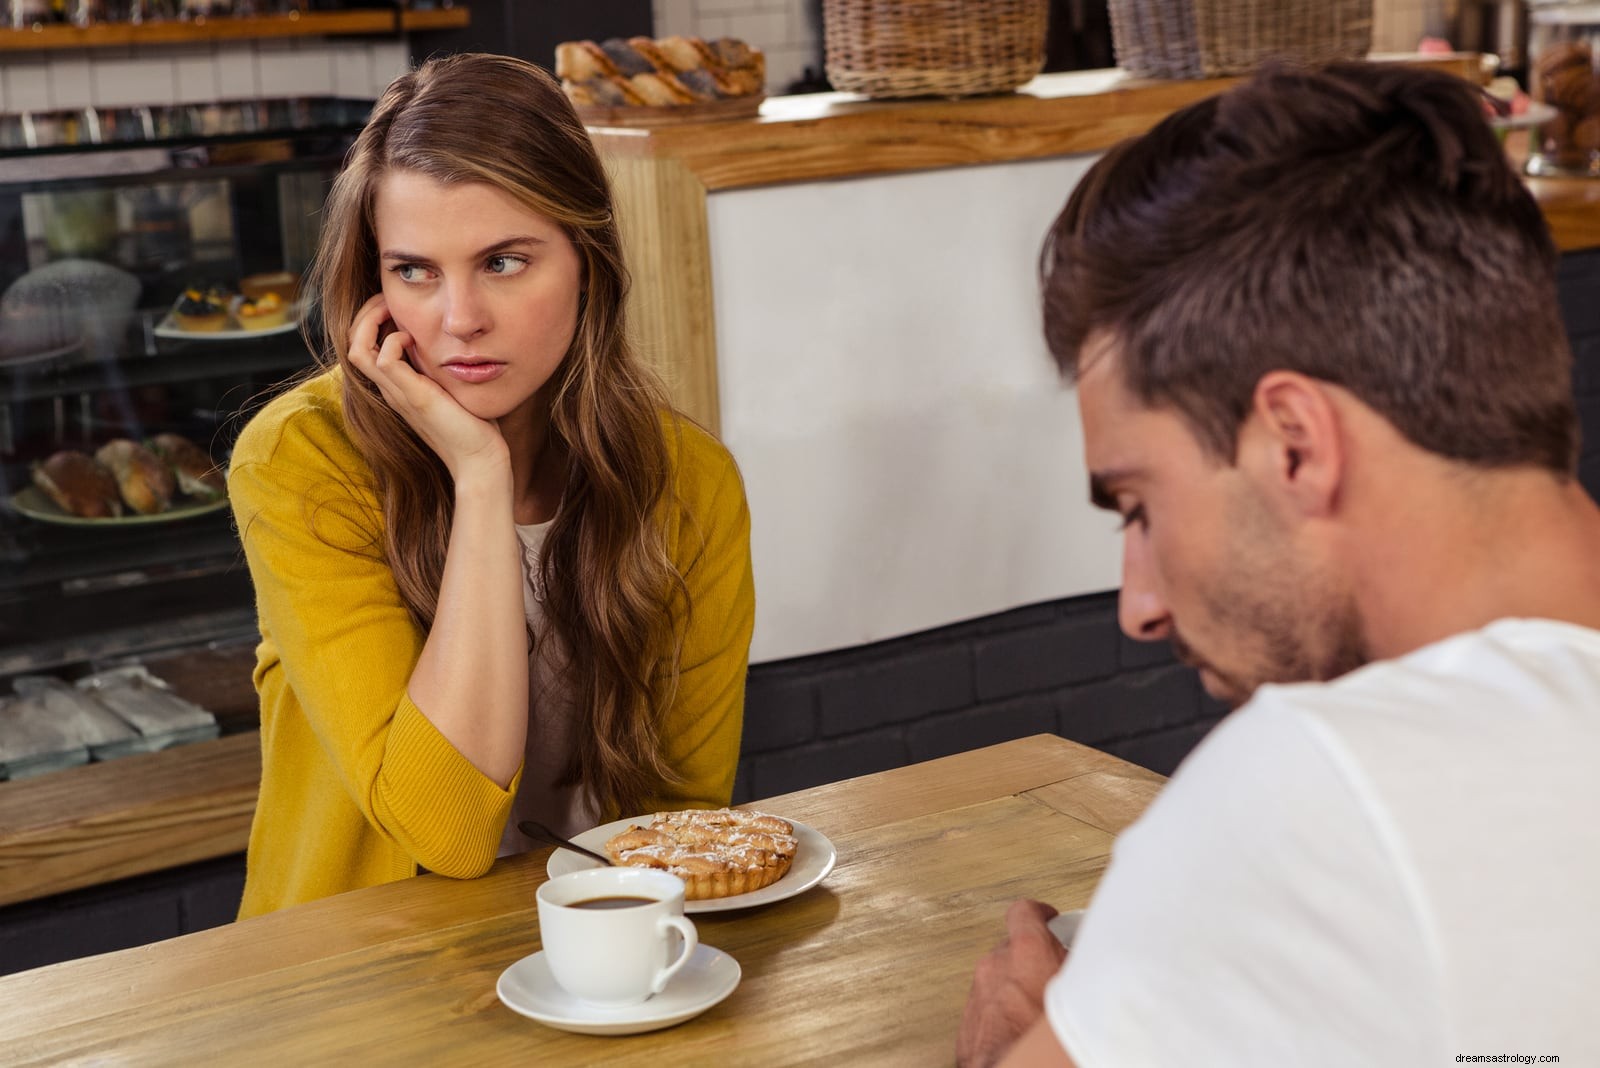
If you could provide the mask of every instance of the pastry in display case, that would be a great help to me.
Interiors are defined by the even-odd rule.
[[[314,251],[321,202],[372,101],[321,98],[0,116],[0,694],[11,679],[38,673],[74,674],[131,655],[254,636],[251,586],[229,513],[224,472],[233,439],[251,412],[312,362],[300,278]]]

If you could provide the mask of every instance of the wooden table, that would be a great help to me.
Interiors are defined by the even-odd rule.
[[[1004,909],[1015,897],[1036,897],[1066,909],[1085,905],[1107,862],[1113,836],[1137,816],[1160,788],[1162,777],[1061,738],[1043,735],[771,799],[756,806],[796,818],[827,834],[840,852],[834,872],[818,889],[760,909],[696,915],[702,941],[734,955],[744,969],[741,987],[714,1009],[676,1028],[616,1039],[550,1030],[501,1006],[494,987],[501,970],[539,947],[534,896],[549,850],[504,859],[482,879],[463,881],[428,876],[355,892],[163,943],[47,967],[0,979],[0,1058],[10,1065],[96,1062],[124,1065],[221,1064],[644,1064],[947,1064],[974,964],[1001,934]]]

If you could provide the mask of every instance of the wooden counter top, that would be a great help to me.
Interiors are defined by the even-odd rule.
[[[158,944],[42,968],[0,979],[0,1046],[8,1064],[115,1063],[120,1065],[357,1063],[645,1065],[948,1064],[975,961],[1002,936],[1004,908],[1017,897],[1034,897],[1067,909],[1085,906],[1107,862],[1114,838],[1160,790],[1161,777],[1058,737],[1042,735],[762,801],[757,807],[803,821],[826,835],[838,850],[837,866],[820,887],[761,908],[694,915],[701,939],[739,961],[743,981],[727,1000],[679,1027],[622,1038],[598,1038],[549,1029],[509,1011],[495,996],[495,980],[506,967],[540,947],[534,892],[543,879],[548,850],[505,858],[481,879],[459,881],[431,875],[361,890]]]
[[[847,92],[770,98],[762,103],[759,118],[638,128],[592,127],[590,133],[614,166],[631,161],[673,161],[706,192],[798,181],[815,181],[953,166],[1022,160],[1101,151],[1123,139],[1145,132],[1173,111],[1238,83],[1238,78],[1166,81],[1133,78],[1118,69],[1040,75],[1013,94],[954,100],[873,101]],[[1600,246],[1600,181],[1530,178],[1530,186],[1544,207],[1561,249]],[[1381,56],[1374,59],[1422,64],[1477,80],[1481,63],[1476,53],[1435,57]]]

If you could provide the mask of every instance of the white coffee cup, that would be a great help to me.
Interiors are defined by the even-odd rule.
[[[536,893],[543,951],[555,981],[569,994],[597,1006],[635,1005],[662,991],[669,980],[683,967],[699,943],[696,928],[684,915],[685,887],[682,880],[668,872],[634,867],[616,867],[573,871],[545,882]],[[682,951],[673,953],[681,939]]]

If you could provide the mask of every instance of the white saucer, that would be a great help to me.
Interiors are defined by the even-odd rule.
[[[788,872],[772,884],[755,891],[722,898],[692,900],[685,902],[685,912],[691,914],[734,910],[763,905],[789,898],[816,886],[832,871],[837,859],[836,848],[827,837],[805,824],[791,820],[798,843],[796,856]],[[575,835],[570,839],[576,844],[597,851],[603,851],[606,840],[631,826],[648,823],[650,816],[618,820]],[[559,847],[547,860],[547,875],[551,878],[573,871],[601,867],[598,861]]]
[[[595,1007],[574,997],[556,985],[542,950],[518,961],[504,971],[496,984],[499,999],[513,1011],[556,1029],[591,1035],[624,1035],[666,1028],[685,1021],[720,1003],[735,990],[741,979],[741,967],[731,956],[703,944],[698,946],[682,970],[671,979],[664,990],[641,1004],[616,1008]]]

